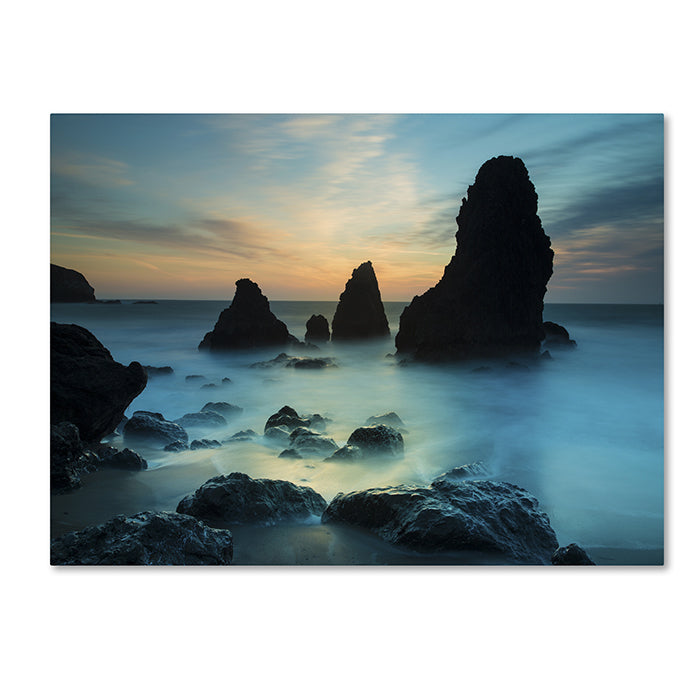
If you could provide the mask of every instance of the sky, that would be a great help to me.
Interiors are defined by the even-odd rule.
[[[484,161],[499,155],[519,156],[525,164],[539,197],[539,214],[556,256],[545,303],[664,303],[664,122],[661,114],[113,114],[54,114],[51,118],[51,262],[82,272],[101,298],[231,299],[237,278],[254,279],[269,299],[336,300],[355,266],[371,259],[384,301],[407,301],[436,284],[455,250],[456,217],[463,197]]]

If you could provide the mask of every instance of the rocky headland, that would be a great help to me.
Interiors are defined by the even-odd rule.
[[[482,165],[462,204],[457,218],[456,251],[439,282],[422,295],[416,296],[402,314],[395,342],[398,353],[424,360],[458,359],[516,353],[537,354],[544,336],[542,313],[546,286],[553,272],[553,251],[537,212],[538,197],[522,159],[500,155]]]
[[[75,270],[66,268],[54,264],[50,264],[50,298],[52,303],[93,303],[96,301],[93,287],[89,284],[84,275]]]

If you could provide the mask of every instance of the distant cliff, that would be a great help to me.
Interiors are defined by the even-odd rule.
[[[51,263],[50,270],[51,278],[50,293],[51,302],[57,302],[61,303],[72,302],[95,302],[94,288],[90,285],[82,274],[74,270],[61,267]]]
[[[553,272],[553,253],[537,212],[538,196],[521,159],[510,156],[498,156],[482,165],[462,204],[457,218],[456,251],[438,284],[414,299],[401,315],[400,326],[395,342],[398,353],[412,354],[418,359],[434,360],[475,357],[517,352],[537,352],[544,335],[542,316],[546,285]]]

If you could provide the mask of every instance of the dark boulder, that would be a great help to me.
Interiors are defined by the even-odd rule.
[[[190,450],[209,449],[217,448],[222,446],[220,442],[216,440],[210,439],[200,439],[196,440],[193,440],[190,445]]]
[[[110,446],[102,444],[96,447],[94,451],[98,458],[98,467],[105,467],[130,471],[141,471],[147,469],[147,461],[136,452],[128,448],[120,450]]]
[[[550,561],[554,565],[596,565],[588,556],[584,549],[574,543],[572,543],[566,546],[558,548],[553,554]]]
[[[85,447],[80,439],[78,428],[70,423],[64,422],[59,424],[51,426],[50,443],[50,484],[52,493],[62,493],[76,489],[81,486],[81,475],[87,472],[96,470],[95,462],[85,452]]]
[[[326,342],[330,340],[330,334],[328,320],[322,315],[312,315],[306,322],[305,342]]]
[[[498,156],[482,165],[462,204],[457,220],[456,251],[438,284],[420,296],[416,296],[401,315],[399,331],[395,340],[397,351],[425,360],[444,360],[518,353],[536,353],[544,336],[542,324],[543,301],[547,283],[553,272],[553,252],[537,212],[537,195],[522,160],[509,156]]]
[[[204,483],[195,493],[184,498],[177,506],[177,512],[188,514],[207,522],[247,523],[270,524],[289,519],[303,519],[321,514],[327,505],[323,497],[308,487],[300,487],[288,481],[264,479],[254,479],[243,473],[232,473],[215,477]]]
[[[165,419],[161,413],[143,411],[136,411],[124,426],[123,436],[125,441],[135,444],[148,444],[165,447],[176,441],[188,442],[188,435],[184,428],[176,423]]]
[[[227,402],[209,402],[203,406],[201,410],[202,412],[213,411],[225,417],[233,417],[238,415],[244,410],[237,405],[233,405]]]
[[[51,424],[70,422],[77,426],[83,442],[97,442],[103,437],[113,432],[122,419],[125,410],[136,396],[142,392],[148,382],[146,372],[139,363],[133,362],[127,367],[114,361],[109,351],[86,329],[76,325],[51,322]]]
[[[119,515],[100,526],[89,527],[80,531],[69,533],[51,542],[51,565],[223,565],[233,563],[233,537],[229,531],[210,528],[189,515],[163,512],[144,512],[131,516]]]
[[[382,301],[378,284],[371,262],[367,261],[354,270],[341,295],[332,322],[332,340],[344,340],[363,339],[388,336],[390,332]]]
[[[324,523],[346,523],[366,528],[388,542],[422,552],[475,550],[485,552],[500,552],[510,561],[529,564],[547,564],[558,544],[547,515],[540,510],[537,500],[524,489],[507,483],[488,481],[456,481],[436,480],[429,487],[403,486],[371,489],[335,496],[321,518]]]
[[[325,430],[326,424],[326,420],[320,414],[311,414],[299,415],[296,410],[288,406],[284,406],[267,419],[264,430],[267,434],[268,429],[274,427],[287,427],[290,431],[298,427],[314,428],[321,431]]]
[[[199,346],[199,350],[231,350],[267,346],[284,345],[292,341],[299,342],[289,333],[285,324],[274,316],[270,309],[268,299],[262,293],[257,284],[248,279],[241,279],[236,282],[236,291],[230,306],[222,311],[213,330],[206,333]]]
[[[50,267],[50,296],[51,302],[62,303],[73,303],[82,302],[95,303],[94,287],[90,286],[85,277],[80,273],[74,270],[51,264]]]
[[[567,330],[561,325],[546,320],[543,324],[543,330],[545,335],[543,348],[575,348],[577,345],[575,341],[571,339]]]
[[[175,452],[181,452],[190,449],[186,441],[180,440],[176,440],[164,446],[164,451]]]
[[[363,456],[382,456],[399,457],[403,456],[404,450],[404,442],[401,433],[389,426],[385,425],[377,425],[375,426],[364,426],[356,429],[350,436],[347,441],[347,445],[359,447],[362,451]]]
[[[186,414],[172,421],[185,428],[214,428],[227,425],[227,421],[225,417],[218,412],[213,410],[202,410],[198,412]]]

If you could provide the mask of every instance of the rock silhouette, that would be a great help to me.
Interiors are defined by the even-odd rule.
[[[142,392],[147,383],[147,373],[139,363],[133,362],[127,367],[114,361],[109,351],[87,329],[71,324],[60,324],[51,322],[51,424],[69,422],[77,426],[82,441],[89,443],[98,441],[113,431],[122,420],[124,411],[134,398]]]
[[[341,295],[332,322],[332,340],[341,340],[364,339],[389,335],[389,328],[383,305],[377,280],[371,262],[367,261],[354,270]]]
[[[50,292],[51,302],[65,303],[68,302],[95,302],[94,288],[90,286],[86,279],[80,272],[53,264],[50,264]]]
[[[537,194],[521,159],[510,156],[498,156],[482,165],[462,204],[457,218],[456,251],[438,284],[420,296],[416,296],[401,315],[399,331],[395,340],[398,353],[412,353],[415,358],[429,360],[454,359],[525,352],[536,353],[544,336],[542,320],[543,300],[547,283],[553,271],[553,253],[537,212]]]
[[[199,350],[227,350],[298,343],[297,339],[290,335],[286,325],[274,315],[270,309],[268,299],[262,293],[258,285],[247,278],[237,280],[235,294],[230,306],[222,311],[213,330],[206,333],[199,346]]]
[[[305,342],[327,342],[330,338],[330,333],[327,319],[322,315],[312,315],[306,322]]]

